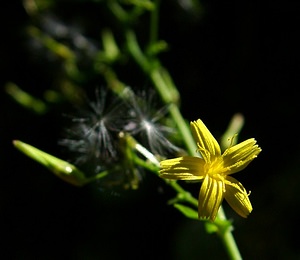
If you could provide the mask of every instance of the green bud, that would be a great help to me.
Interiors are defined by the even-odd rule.
[[[44,152],[30,145],[25,143],[18,140],[14,140],[13,143],[16,148],[31,158],[43,165],[51,171],[58,177],[67,182],[75,186],[79,187],[87,184],[88,180],[85,176],[84,173],[79,170],[73,165],[65,161]]]

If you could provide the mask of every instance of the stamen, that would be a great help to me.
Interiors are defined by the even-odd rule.
[[[210,154],[210,152],[204,148],[199,145],[199,143],[197,144],[198,146],[198,150],[197,148],[196,152],[199,152],[201,156],[199,157],[203,159],[208,163],[211,163]],[[204,157],[206,158],[203,158]]]
[[[228,138],[228,141],[230,141],[230,144],[228,148],[227,149],[233,146],[234,142],[234,140],[237,136],[238,134],[237,133],[235,134],[231,137]]]

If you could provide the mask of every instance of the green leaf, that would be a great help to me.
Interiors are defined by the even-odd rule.
[[[184,215],[189,218],[198,220],[198,212],[195,210],[187,206],[185,206],[181,204],[176,203],[175,202],[174,207],[177,209]]]
[[[230,229],[232,228],[232,224],[231,221],[218,218],[213,222],[207,220],[203,220],[205,223],[205,228],[208,234],[217,233],[225,233]],[[181,204],[175,203],[174,206],[176,208],[184,215],[187,217],[192,219],[199,220],[198,216],[198,212],[194,209],[187,206]]]
[[[16,148],[28,156],[41,164],[47,168],[51,171],[58,177],[67,182],[75,186],[82,186],[86,184],[89,180],[85,176],[83,172],[82,172],[73,165],[65,161],[44,152],[30,145],[25,143],[18,140],[14,140],[13,143]]]

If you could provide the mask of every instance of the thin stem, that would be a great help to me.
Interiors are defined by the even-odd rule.
[[[151,79],[162,99],[166,104],[170,104],[170,114],[172,118],[176,124],[184,142],[189,153],[189,154],[194,155],[196,151],[196,146],[190,131],[176,104],[176,100],[175,102],[171,93],[170,95],[170,90],[176,86],[170,86],[169,82],[164,79],[160,72],[160,66],[154,66],[153,63],[158,64],[160,63],[158,61],[148,60],[141,50],[132,31],[127,31],[126,35],[127,39],[128,48],[133,57],[140,66]],[[231,232],[233,228],[228,228],[224,231],[218,233],[226,249],[230,259],[234,260],[238,260],[242,259],[238,248],[233,236]],[[225,215],[222,207],[221,206],[217,217],[222,220],[227,220]],[[177,191],[181,193],[184,192],[173,182],[168,183]],[[216,223],[219,230],[221,229]]]
[[[159,61],[155,59],[150,61],[146,55],[141,50],[137,41],[135,33],[131,30],[126,30],[125,34],[127,42],[127,46],[130,53],[137,63],[142,69],[151,79],[153,83],[156,87],[162,99],[165,104],[178,103],[178,92],[175,86],[168,80],[168,84],[166,84],[167,80],[166,81],[166,76],[163,76],[163,68],[159,65]]]
[[[219,234],[219,236],[223,243],[225,247],[230,258],[230,259],[235,260],[241,260],[242,258],[235,240],[230,229],[228,230],[222,234]],[[225,220],[227,219],[224,211],[222,207],[221,206],[218,213],[218,217],[221,219]]]
[[[191,155],[194,155],[196,150],[196,146],[191,134],[190,130],[187,127],[187,125],[180,112],[178,107],[174,105],[170,109],[170,113],[173,119],[178,127],[178,129],[181,134],[186,145],[187,149]],[[234,260],[238,260],[242,259],[237,245],[233,236],[230,228],[227,228],[225,232],[219,233],[219,235],[225,247],[230,258],[230,259]],[[226,217],[223,209],[221,205],[218,214],[218,218],[226,221]]]
[[[158,33],[159,17],[159,9],[160,1],[158,0],[154,0],[154,8],[151,12],[150,21],[150,34],[149,45],[156,43],[158,37]]]
[[[133,158],[136,164],[141,166],[144,168],[149,170],[158,175],[160,165],[159,162],[154,155],[150,152],[144,147],[138,143],[136,141],[132,136],[127,136],[127,143],[130,147],[135,149],[145,157],[149,162],[143,160],[137,156],[134,156]],[[196,207],[198,206],[198,200],[194,198],[191,194],[181,187],[177,182],[173,180],[163,179],[166,183],[174,189],[178,194],[177,196],[181,198],[179,200],[187,202]]]
[[[191,155],[195,155],[197,148],[197,147],[191,134],[190,133],[190,129],[187,124],[179,110],[178,106],[172,104],[169,109],[171,116],[176,124],[179,132],[180,132],[184,142],[189,154]]]
[[[176,87],[172,83],[171,87],[167,82],[162,75],[160,67],[151,66],[150,62],[140,49],[135,36],[132,31],[127,31],[126,35],[127,39],[128,48],[132,55],[136,61],[141,67],[150,77],[152,81],[163,100],[165,104],[171,104],[169,110],[170,108],[170,113],[176,124],[182,136],[188,151],[190,154],[194,154],[197,148],[194,142],[192,137],[189,133],[190,131],[186,123],[181,114],[177,105],[174,104],[178,102],[177,101],[177,90],[173,92],[172,89]],[[176,93],[174,96],[172,93]]]

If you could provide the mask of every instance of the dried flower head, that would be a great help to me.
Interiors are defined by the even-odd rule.
[[[175,129],[170,127],[166,125],[166,117],[168,110],[167,106],[158,109],[156,108],[155,97],[154,92],[148,92],[142,91],[139,95],[135,95],[129,88],[126,93],[127,97],[127,102],[129,109],[126,126],[125,124],[124,128],[124,132],[128,132],[134,136],[147,148],[153,153],[163,156],[169,154],[173,154],[180,149],[170,142],[167,137],[175,133]]]
[[[71,118],[72,122],[70,128],[66,129],[66,138],[62,139],[59,143],[67,148],[71,152],[73,153],[75,158],[74,163],[78,165],[85,165],[90,169],[94,169],[93,173],[106,168],[111,164],[117,161],[119,154],[117,146],[118,139],[117,135],[120,130],[116,118],[118,116],[119,104],[112,100],[112,105],[106,106],[110,100],[107,95],[107,91],[96,89],[96,100],[88,103],[88,108],[80,111],[80,116]]]

